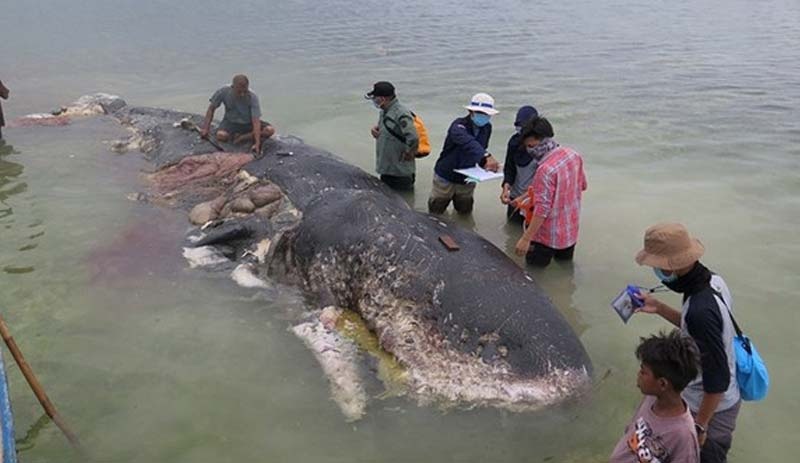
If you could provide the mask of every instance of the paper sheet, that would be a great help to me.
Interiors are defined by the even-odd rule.
[[[502,171],[496,172],[488,171],[476,165],[475,167],[463,169],[454,169],[455,172],[465,175],[468,179],[468,181],[480,182],[502,178],[504,177]]]

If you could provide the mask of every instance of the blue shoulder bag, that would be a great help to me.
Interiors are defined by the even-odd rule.
[[[736,377],[741,397],[744,401],[757,401],[763,399],[767,395],[769,387],[769,374],[765,363],[759,354],[755,346],[749,338],[743,334],[725,301],[721,294],[716,291],[714,291],[726,307],[736,332],[734,339],[734,346],[736,358]]]

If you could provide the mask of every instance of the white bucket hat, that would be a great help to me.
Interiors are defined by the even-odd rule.
[[[485,113],[491,116],[498,114],[500,112],[495,109],[494,101],[493,97],[485,93],[476,93],[471,99],[469,105],[463,107],[469,109],[467,110]]]

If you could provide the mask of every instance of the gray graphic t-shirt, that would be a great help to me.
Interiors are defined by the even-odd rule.
[[[699,447],[694,426],[694,420],[687,405],[685,413],[676,417],[659,417],[653,413],[652,407],[656,400],[655,396],[645,396],[631,421],[625,429],[625,433],[614,449],[610,458],[610,463],[700,463]]]
[[[247,95],[243,97],[236,96],[231,86],[225,86],[216,91],[209,100],[214,108],[218,108],[223,103],[225,107],[224,121],[235,124],[247,125],[251,123],[253,118],[261,118],[261,113],[260,104],[258,98],[253,92],[249,91]]]

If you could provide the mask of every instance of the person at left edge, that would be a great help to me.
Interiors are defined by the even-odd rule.
[[[376,140],[376,171],[379,175],[381,180],[390,187],[397,190],[412,190],[415,180],[415,158],[418,148],[419,138],[414,123],[412,113],[398,101],[394,86],[389,82],[381,81],[375,83],[372,90],[365,95],[380,112],[378,123],[371,128],[371,134]]]
[[[467,183],[467,177],[454,171],[455,169],[470,168],[478,165],[496,173],[500,165],[487,149],[492,132],[491,117],[499,113],[495,108],[494,99],[486,93],[479,93],[474,95],[465,107],[468,111],[468,115],[454,120],[449,128],[442,151],[435,165],[432,190],[428,202],[429,213],[440,214],[444,213],[451,200],[457,213],[468,214],[473,210],[475,183]]]
[[[0,98],[7,99],[9,95],[9,89],[5,87],[0,80]],[[2,105],[0,105],[0,139],[2,139],[2,128],[5,124],[4,118],[2,110]]]
[[[232,84],[221,88],[212,95],[200,133],[203,138],[208,138],[210,131],[211,124],[216,109],[221,105],[225,105],[225,113],[215,135],[217,140],[221,142],[232,142],[236,144],[253,141],[251,151],[260,152],[262,139],[270,138],[275,132],[274,127],[267,122],[261,120],[261,110],[258,97],[249,90],[249,79],[244,75],[237,75],[233,77]]]

